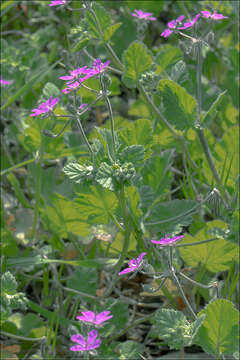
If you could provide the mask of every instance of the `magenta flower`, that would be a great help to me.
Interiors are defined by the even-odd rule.
[[[72,71],[70,71],[70,75],[63,76],[59,77],[59,79],[64,80],[73,80],[68,82],[71,83],[74,79],[79,78],[80,75],[84,75],[86,74],[88,69],[87,70],[87,66],[83,66],[85,67],[78,68]]]
[[[78,109],[80,109],[80,110],[87,106],[89,104],[86,103],[84,103],[80,105]]]
[[[215,11],[212,15],[211,12],[207,11],[201,11],[201,15],[202,13],[203,17],[208,18],[212,18],[214,20],[218,20],[226,18],[228,18],[228,16],[223,16],[225,15],[215,13]]]
[[[70,348],[71,351],[86,351],[91,350],[97,348],[101,345],[101,341],[102,340],[98,339],[97,340],[98,332],[97,330],[93,330],[88,333],[88,336],[86,340],[84,338],[82,335],[78,334],[73,335],[71,338],[72,341],[80,345],[75,345],[71,347]]]
[[[13,80],[8,80],[0,79],[0,84],[3,85],[11,85],[13,82]]]
[[[178,27],[178,29],[183,29],[183,30],[191,27],[194,26],[194,25],[197,21],[200,16],[200,14],[198,14],[193,18],[194,19],[187,22],[185,22],[183,27]]]
[[[143,257],[147,254],[144,252],[142,253],[141,253],[137,259],[138,260],[134,259],[131,259],[128,263],[129,267],[118,273],[118,275],[127,274],[125,273],[134,272],[136,269],[137,271],[142,263]]]
[[[48,113],[48,112],[53,110],[54,106],[61,100],[58,98],[54,98],[53,100],[52,95],[47,101],[40,104],[38,108],[31,110],[34,112],[29,116],[37,116],[44,113]]]
[[[181,24],[183,19],[184,19],[184,15],[179,16],[176,20],[171,20],[173,21],[168,22],[168,28],[164,30],[161,34],[161,36],[165,37],[165,38],[171,35],[173,31],[174,30],[169,30],[171,29],[175,29],[179,23],[180,24]]]
[[[152,243],[159,244],[164,246],[168,245],[170,246],[178,240],[182,239],[185,236],[183,235],[179,235],[181,236],[177,236],[172,238],[163,238],[159,240],[151,240]]]
[[[50,4],[47,5],[49,6],[53,6],[62,5],[66,3],[66,0],[52,0]]]
[[[98,314],[95,314],[95,313],[91,311],[86,311],[88,312],[82,312],[83,315],[82,316],[78,316],[76,317],[77,319],[82,321],[91,323],[97,325],[99,325],[113,317],[113,315],[109,315],[110,313],[110,311],[104,311]]]
[[[144,12],[141,10],[133,10],[136,12],[131,13],[131,15],[140,19],[145,19],[153,21],[158,20],[156,19],[158,18],[152,17],[152,13]]]
[[[65,80],[71,80],[66,83],[67,87],[62,90],[62,92],[67,94],[68,93],[76,88],[78,88],[82,82],[102,72],[108,66],[110,62],[109,60],[104,63],[102,63],[100,59],[96,59],[93,63],[93,67],[88,68],[85,66],[81,68],[78,68],[70,72],[70,75],[60,77],[60,79]],[[77,81],[73,83],[72,81],[74,80],[77,79]]]

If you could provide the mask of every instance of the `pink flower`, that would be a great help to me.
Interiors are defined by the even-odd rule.
[[[0,84],[3,85],[11,85],[13,82],[13,80],[8,80],[0,79]]]
[[[170,21],[168,24],[168,28],[175,28],[179,22],[180,24],[184,18],[184,15],[179,16],[176,20],[174,20]]]
[[[60,79],[65,80],[71,80],[66,83],[68,87],[63,89],[62,92],[67,94],[68,93],[76,88],[78,88],[82,82],[102,72],[108,66],[110,62],[109,60],[104,63],[102,63],[100,59],[96,59],[93,63],[92,67],[88,68],[85,66],[81,68],[78,68],[70,72],[70,75],[68,75],[60,77]],[[73,83],[72,80],[77,79],[77,81]],[[83,76],[84,77],[80,77],[78,76]]]
[[[86,103],[84,103],[80,105],[78,109],[80,109],[80,110],[87,106],[89,104]]]
[[[202,13],[203,17],[208,18],[212,18],[214,20],[218,20],[226,18],[228,18],[228,16],[223,16],[225,15],[215,13],[215,11],[212,15],[211,12],[207,11],[201,11],[201,15]]]
[[[93,330],[88,333],[88,336],[86,340],[84,338],[82,335],[78,334],[73,335],[71,338],[72,341],[80,345],[77,345],[70,347],[70,350],[73,351],[86,351],[91,350],[97,348],[101,345],[101,341],[102,340],[98,339],[97,340],[98,332],[97,330]]]
[[[165,38],[171,35],[173,31],[174,30],[169,30],[171,29],[175,29],[179,23],[180,25],[183,19],[184,19],[184,15],[182,15],[180,16],[175,20],[171,20],[173,21],[168,22],[168,28],[164,30],[161,34],[161,36]]]
[[[187,22],[185,22],[183,27],[179,27],[177,28],[183,30],[191,27],[194,26],[194,25],[197,21],[200,16],[200,14],[198,14],[193,18],[194,19]]]
[[[34,112],[29,116],[37,116],[44,113],[48,113],[48,112],[53,110],[54,106],[61,100],[58,98],[54,98],[53,100],[52,95],[47,101],[40,104],[38,108],[31,110]]]
[[[66,3],[66,0],[52,0],[50,4],[47,5],[49,6],[53,6],[62,5]]]
[[[83,315],[82,316],[78,316],[76,317],[77,319],[85,322],[89,322],[96,325],[99,325],[113,317],[113,315],[109,315],[110,313],[110,311],[104,311],[98,314],[95,314],[95,313],[91,311],[86,311],[88,312],[82,312]]]
[[[173,31],[168,29],[165,29],[161,34],[161,36],[165,38],[171,35]]]
[[[159,240],[151,240],[151,242],[156,244],[165,245],[165,246],[168,245],[170,246],[178,240],[182,239],[184,236],[185,235],[181,235],[176,237],[170,238],[163,238]]]
[[[83,75],[87,73],[87,66],[83,66],[85,67],[78,68],[72,71],[70,71],[70,75],[63,76],[59,77],[59,79],[64,80],[73,80],[79,77],[79,75]],[[68,82],[71,83],[71,82],[72,81]]]
[[[152,18],[152,13],[143,12],[142,10],[133,10],[136,12],[131,13],[131,15],[140,19],[145,19],[153,21],[157,20],[157,18],[153,17]]]
[[[138,270],[142,262],[143,258],[146,254],[144,251],[143,253],[141,253],[137,259],[138,260],[132,259],[128,262],[129,268],[127,268],[117,274],[120,275],[135,271],[136,270]]]

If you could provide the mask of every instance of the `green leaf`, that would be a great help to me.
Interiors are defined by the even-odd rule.
[[[157,66],[156,73],[160,75],[163,70],[168,70],[168,68],[174,65],[178,62],[182,60],[182,54],[181,50],[177,47],[167,44],[160,47],[160,51],[157,54],[156,58]]]
[[[84,38],[82,39],[75,45],[71,51],[71,52],[75,53],[73,52],[77,52],[81,50],[88,44],[89,40],[89,38]]]
[[[195,99],[182,87],[173,81],[164,79],[159,81],[158,89],[159,93],[155,95],[156,102],[161,101],[163,108],[163,114],[168,121],[171,125],[175,126],[176,129],[183,130],[187,129],[193,125],[196,120],[197,114],[197,104]]]
[[[176,231],[176,225],[179,231],[181,230],[181,226],[189,225],[192,221],[192,215],[197,211],[198,207],[198,202],[191,200],[179,200],[178,199],[167,202],[158,203],[152,206],[146,218],[144,223],[146,227],[155,232],[161,231],[161,233],[168,232],[170,233]]]
[[[75,203],[80,214],[82,214],[82,219],[85,219],[88,223],[97,224],[106,224],[109,222],[111,215],[116,209],[118,204],[117,199],[115,194],[107,190],[101,189],[98,190],[96,187],[90,186],[90,190],[88,194],[78,193],[76,198]]]
[[[122,163],[123,162],[131,162],[136,168],[143,165],[145,151],[144,153],[144,146],[140,145],[132,145],[124,148],[120,155]]]
[[[44,87],[42,93],[43,91],[43,95],[48,99],[51,95],[54,98],[59,97],[61,94],[60,90],[52,83],[48,82],[49,83],[46,83]]]
[[[133,88],[137,87],[139,79],[141,78],[142,73],[152,68],[153,62],[151,53],[144,44],[138,41],[135,41],[129,45],[128,49],[124,52],[123,57],[123,63],[125,66],[126,70],[124,74],[122,79],[126,86]]]
[[[108,165],[106,162],[102,162],[97,172],[95,180],[103,187],[109,190],[114,191],[115,189],[115,185],[113,177],[113,171],[112,166]]]
[[[61,237],[67,237],[69,232],[82,236],[86,236],[89,235],[89,224],[82,220],[85,220],[84,213],[81,213],[80,209],[77,204],[58,194],[53,194],[51,201],[52,206],[48,206],[41,209],[42,217],[45,227],[46,227]]]
[[[119,138],[123,144],[123,145],[127,146],[136,145],[143,145],[147,153],[151,154],[151,147],[153,143],[153,137],[152,133],[153,131],[152,126],[150,121],[146,119],[139,119],[135,121],[127,124],[118,134]],[[141,115],[141,110],[140,113]]]
[[[104,39],[105,41],[109,41],[112,36],[113,36],[116,31],[122,24],[120,21],[119,23],[117,23],[108,27],[104,32]]]
[[[238,246],[235,244],[222,238],[218,238],[217,240],[210,242],[204,243],[199,245],[182,247],[178,248],[183,259],[189,266],[198,267],[200,263],[206,266],[208,270],[214,273],[221,271],[224,271],[229,269],[233,261],[238,259]],[[214,238],[210,231],[212,229],[217,227],[221,229],[226,229],[227,225],[223,222],[219,220],[215,220],[207,223],[205,227],[201,230],[193,237],[189,234],[185,234],[183,242],[187,244],[189,243],[193,243],[209,239]]]
[[[238,327],[239,321],[239,311],[234,307],[233,303],[227,300],[223,299],[217,299],[206,306],[199,314],[205,314],[206,316],[200,329],[198,333],[198,342],[202,347],[204,351],[219,358],[224,354],[232,354],[239,349],[239,331]]]
[[[6,293],[12,295],[16,293],[17,287],[17,282],[14,276],[8,271],[1,276],[1,292]]]
[[[220,105],[225,97],[227,90],[224,91],[218,95],[217,99],[214,101],[206,113],[201,121],[202,123],[203,126],[205,124],[203,123],[208,123],[213,117],[214,116],[216,115],[218,106]]]
[[[75,270],[70,279],[67,280],[67,287],[70,288],[89,294],[94,295],[96,294],[97,286],[97,279],[98,281],[97,273],[96,269],[83,268],[79,268]]]
[[[144,345],[130,340],[127,341],[125,341],[117,346],[115,350],[119,355],[118,354],[118,359],[121,360],[136,359],[141,359],[143,358],[139,355],[143,353],[144,349]]]
[[[111,24],[111,18],[109,14],[105,8],[100,5],[96,3],[94,3],[93,8],[99,23],[101,29],[101,33],[99,30],[96,24],[95,18],[94,18],[93,14],[89,11],[87,11],[85,17],[88,23],[90,33],[94,38],[101,39],[103,38],[102,33],[104,34],[104,32]]]
[[[74,162],[76,163],[69,163],[63,168],[63,172],[72,180],[77,183],[83,183],[89,181],[91,181],[93,178],[93,173],[94,169],[92,165],[86,166],[88,165],[82,165],[78,163]]]
[[[162,151],[161,156],[152,156],[151,158],[147,159],[141,172],[143,176],[143,183],[153,188],[156,194],[160,195],[169,190],[171,182],[173,175],[170,169],[173,159],[173,155],[174,155],[172,150],[167,150],[163,152]]]
[[[190,323],[182,312],[169,309],[160,309],[155,311],[153,319],[151,321],[154,325],[151,331],[153,337],[157,336],[157,338],[166,341],[170,349],[179,349],[185,346],[189,346],[191,345],[196,334],[203,321],[205,316],[202,316],[194,322]]]

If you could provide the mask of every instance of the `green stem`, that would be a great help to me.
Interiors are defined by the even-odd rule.
[[[35,158],[34,158],[27,160],[15,165],[1,171],[0,175],[2,176],[19,168],[34,162],[35,160]]]
[[[103,296],[104,298],[110,295],[115,285],[118,280],[119,275],[118,274],[125,259],[128,251],[130,239],[131,230],[129,225],[128,214],[124,190],[124,186],[122,185],[120,190],[118,196],[119,201],[122,215],[124,224],[124,234],[123,245],[120,257],[116,265],[115,266],[115,272],[114,277],[112,283],[110,287]]]
[[[173,266],[171,272],[172,272],[172,276],[180,292],[187,307],[192,315],[193,315],[194,319],[197,319],[197,317],[192,308],[188,300],[185,295],[181,285],[176,275]]]
[[[114,127],[114,122],[112,109],[110,101],[107,95],[107,90],[102,77],[102,74],[100,74],[100,80],[102,91],[102,93],[107,105],[110,119],[111,127],[111,131],[113,143],[113,147],[115,153],[116,151],[116,141]]]
[[[112,57],[112,58],[116,65],[118,65],[122,71],[124,68],[124,67],[121,62],[117,55],[111,46],[108,42],[105,42],[104,38],[104,34],[102,30],[97,17],[94,10],[92,9],[90,10],[93,16],[97,27],[100,35],[101,35],[104,45],[109,52]]]
[[[192,243],[182,244],[178,244],[174,245],[174,247],[178,247],[191,246],[201,245],[201,244],[213,241],[219,240],[221,238],[213,238],[205,240]]]
[[[203,129],[200,128],[201,123],[202,101],[202,65],[203,61],[202,56],[202,43],[199,39],[198,44],[198,51],[197,72],[197,87],[198,109],[198,115],[196,131],[198,135],[201,144],[207,161],[213,175],[220,189],[225,196],[227,203],[230,201],[230,197],[227,191],[223,188],[220,177],[215,165],[206,137],[205,137]]]
[[[39,211],[40,203],[41,192],[42,176],[42,167],[43,147],[43,143],[44,139],[42,139],[42,142],[40,146],[39,154],[39,158],[36,165],[37,166],[36,185],[35,204],[34,210],[34,214],[33,225],[31,235],[31,245],[33,246],[35,242],[35,238],[37,230],[38,220]]]
[[[86,136],[80,120],[80,117],[77,115],[76,117],[77,123],[81,133],[82,137],[88,148],[90,153],[92,154],[90,155],[93,155],[93,151],[89,142],[88,141],[87,137]]]
[[[32,338],[21,336],[6,332],[1,330],[0,333],[5,336],[7,336],[14,339],[18,340],[27,341],[33,341],[31,342],[40,341],[44,341],[46,340],[46,336],[45,336],[38,338]]]
[[[190,278],[181,272],[178,272],[178,274],[182,276],[184,278],[190,282],[192,282],[194,285],[207,289],[214,287],[217,287],[214,285],[205,285],[194,280]]]

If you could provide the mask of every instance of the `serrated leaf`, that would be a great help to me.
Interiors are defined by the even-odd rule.
[[[153,205],[148,213],[148,215],[145,219],[144,225],[149,229],[155,232],[161,231],[163,233],[169,232],[170,233],[176,231],[176,226],[181,227],[179,226],[183,226],[189,225],[192,221],[192,216],[197,210],[197,202],[192,200],[180,200],[176,199],[168,202],[164,202]]]
[[[238,259],[238,246],[235,244],[222,238],[219,238],[215,241],[209,242],[194,246],[188,246],[179,248],[181,255],[183,259],[189,266],[198,267],[200,263],[206,266],[207,269],[213,273],[227,270],[230,266],[233,261]],[[210,229],[218,227],[219,228],[226,229],[227,225],[223,222],[219,220],[215,220],[207,223],[205,227],[201,230],[193,237],[189,234],[185,234],[184,239],[184,244],[193,243],[213,238],[214,237],[209,231]]]
[[[83,214],[83,218],[89,223],[96,224],[105,224],[109,222],[110,218],[110,214],[112,214],[117,207],[118,203],[115,194],[107,190],[101,189],[97,190],[94,186],[90,186],[90,192],[86,194],[80,193],[77,197],[75,201],[79,212]]]
[[[109,190],[114,191],[115,187],[114,181],[112,176],[113,174],[112,166],[108,165],[106,162],[102,162],[97,172],[95,179],[100,185]]]
[[[133,88],[137,87],[138,82],[141,77],[142,73],[152,68],[153,62],[151,53],[144,44],[138,41],[135,41],[129,45],[128,49],[124,52],[123,57],[123,62],[125,66],[126,70],[124,73],[122,80],[129,88]]]
[[[139,119],[135,121],[130,123],[129,123],[118,134],[119,138],[124,145],[126,146],[135,145],[135,144],[139,145],[143,145],[146,151],[150,152],[151,145],[153,144],[153,137],[152,133],[153,131],[152,126],[150,121],[146,119]]]
[[[144,345],[130,340],[128,340],[118,345],[115,351],[120,354],[119,355],[118,359],[121,360],[125,360],[132,359],[136,360],[138,359],[142,359],[142,357],[140,357],[140,355],[144,350]]]
[[[96,24],[95,18],[94,17],[90,11],[87,11],[85,15],[86,20],[89,26],[89,31],[92,36],[99,39],[102,39],[102,34],[111,24],[111,18],[109,14],[105,8],[100,5],[96,3],[94,3],[93,7],[101,29],[101,33],[99,30]]]
[[[232,354],[239,349],[239,311],[235,308],[233,303],[227,300],[223,299],[218,299],[205,306],[207,307],[198,314],[205,314],[206,316],[201,327],[198,332],[198,341],[206,353],[216,356],[218,359],[223,354]]]
[[[59,194],[53,194],[51,201],[52,206],[48,206],[41,210],[42,214],[42,218],[44,222],[45,227],[50,229],[60,237],[67,237],[69,232],[82,236],[88,236],[90,231],[89,226],[86,221],[82,221],[86,218],[83,211],[82,213],[79,208],[76,204]]]
[[[133,164],[136,168],[143,165],[144,157],[145,153],[144,148],[144,146],[140,145],[132,145],[124,148],[120,155],[121,157],[122,162],[129,162]]]
[[[183,130],[187,129],[192,126],[196,120],[197,112],[197,105],[196,101],[184,88],[173,81],[164,79],[160,81],[158,87],[158,92],[155,96],[155,101],[162,103],[163,107],[163,114],[170,124],[174,126],[176,129]]]
[[[122,24],[120,21],[119,23],[117,23],[108,27],[104,32],[104,39],[105,41],[109,41],[116,31]]]
[[[43,94],[46,98],[47,99],[52,96],[54,98],[55,98],[61,95],[61,93],[59,89],[54,84],[50,82],[46,83],[44,87],[42,93],[43,91]]]
[[[84,38],[80,40],[79,41],[76,45],[75,45],[71,51],[71,52],[75,53],[73,52],[77,52],[81,50],[88,44],[89,40],[88,38]]]
[[[191,344],[192,339],[191,326],[182,312],[169,309],[158,309],[154,314],[154,318],[151,320],[155,327],[154,332],[158,332],[158,338],[166,341],[170,349],[179,349],[183,347],[183,346],[187,346]]]
[[[81,183],[89,181],[91,181],[93,177],[93,173],[94,169],[92,165],[86,166],[88,165],[82,165],[75,162],[76,163],[69,163],[63,168],[63,172],[72,180],[77,183]]]
[[[8,271],[4,273],[3,274],[1,277],[1,291],[4,293],[10,294],[12,295],[16,293],[17,289],[17,282],[14,276]]]

